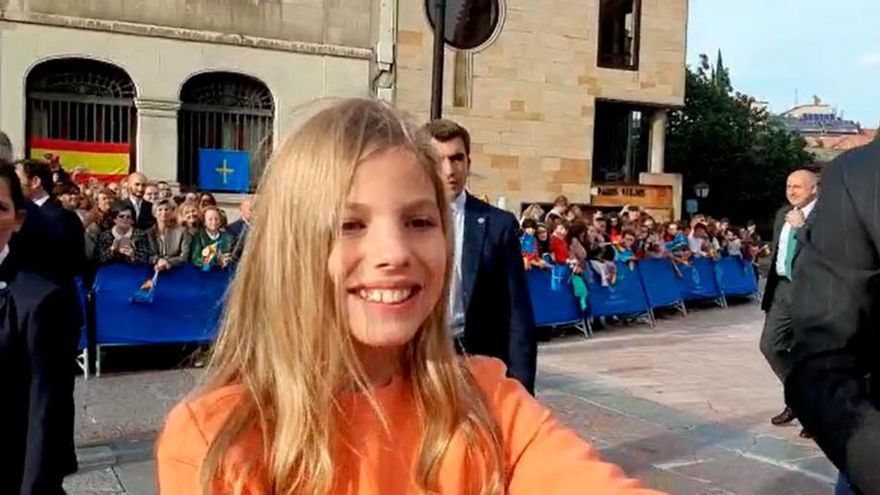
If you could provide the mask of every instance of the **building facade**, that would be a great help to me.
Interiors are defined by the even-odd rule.
[[[446,49],[443,115],[459,122],[470,130],[473,138],[471,190],[515,210],[530,202],[548,202],[561,193],[578,203],[599,203],[599,185],[663,184],[671,186],[672,206],[656,205],[657,209],[673,208],[671,215],[680,216],[681,189],[679,177],[663,173],[667,112],[684,104],[688,0],[505,0],[503,4],[502,23],[496,37],[483,48],[467,53]],[[398,22],[396,104],[422,118],[428,117],[433,36],[422,1],[401,2]],[[619,197],[620,204],[636,203],[647,195],[644,188],[602,188],[632,194]]]
[[[373,93],[373,78],[380,69],[375,47],[392,41],[380,34],[393,32],[393,21],[384,2],[369,0],[336,1],[332,0],[266,0],[262,1],[170,0],[159,2],[122,2],[110,0],[0,0],[0,128],[9,136],[16,156],[25,156],[44,143],[72,141],[128,152],[130,169],[144,172],[151,180],[169,180],[185,186],[196,186],[198,181],[194,158],[201,147],[249,151],[253,179],[257,178],[268,154],[290,126],[298,108],[318,98],[333,96],[368,96]]]
[[[158,2],[99,0],[0,0],[0,129],[8,134],[16,156],[26,156],[58,142],[91,143],[129,156],[125,168],[185,186],[199,185],[199,151],[208,148],[248,151],[252,182],[256,183],[268,155],[294,123],[297,107],[325,96],[372,96],[386,99],[420,119],[427,118],[430,95],[432,33],[422,0],[169,0]],[[522,203],[549,201],[563,193],[576,202],[612,205],[617,201],[638,203],[646,197],[672,197],[676,216],[681,194],[678,177],[662,173],[667,111],[684,103],[687,0],[501,0],[500,25],[491,42],[473,51],[446,50],[444,114],[468,127],[474,136],[471,190],[516,211]],[[673,195],[644,194],[639,184],[660,184],[671,188]]]

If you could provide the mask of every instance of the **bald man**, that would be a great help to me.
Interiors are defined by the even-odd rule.
[[[135,219],[134,226],[139,229],[146,230],[155,225],[156,221],[152,211],[153,207],[152,203],[144,199],[147,183],[147,179],[145,175],[137,172],[129,175],[127,182],[129,190],[129,197],[121,202],[127,206],[130,205],[134,208],[135,214]]]
[[[786,184],[786,197],[789,203],[778,212],[774,226],[773,241],[770,269],[762,302],[762,309],[766,314],[764,326],[760,341],[760,349],[774,373],[783,384],[792,367],[791,350],[793,333],[792,318],[792,294],[791,283],[793,276],[793,267],[799,253],[799,241],[797,236],[803,229],[815,205],[818,191],[818,180],[815,174],[806,170],[797,170],[788,176]],[[783,411],[771,419],[772,424],[779,426],[787,424],[796,418],[790,407],[785,407]],[[807,432],[801,431],[802,436],[807,436]]]

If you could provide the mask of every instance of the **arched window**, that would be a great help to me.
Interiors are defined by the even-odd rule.
[[[204,160],[225,156],[241,158],[241,163],[246,163],[249,171],[247,189],[255,189],[272,149],[274,117],[274,102],[269,89],[260,81],[251,77],[233,73],[213,72],[194,76],[185,83],[181,91],[181,105],[178,122],[179,160],[178,164],[179,182],[183,185],[197,187],[204,190],[227,191],[242,191],[239,187],[223,187],[226,177],[226,170],[232,171],[233,167],[211,165],[206,169]],[[216,170],[223,171],[223,180],[219,183],[200,174],[200,170],[212,173]]]
[[[29,74],[27,80],[27,111],[26,124],[28,157],[58,160],[65,169],[81,172],[80,179],[94,177],[102,181],[118,180],[134,168],[135,155],[134,148],[136,113],[134,102],[136,91],[131,78],[121,69],[113,65],[88,59],[69,58],[49,61],[37,65]]]

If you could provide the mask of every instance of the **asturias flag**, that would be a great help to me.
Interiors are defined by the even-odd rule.
[[[199,149],[198,158],[199,166],[198,185],[200,189],[211,191],[248,192],[250,187],[249,153],[245,151],[240,151],[213,149]]]
[[[62,167],[72,174],[77,171],[77,181],[84,182],[93,177],[104,183],[122,180],[128,173],[130,164],[130,145],[126,143],[112,143],[33,138],[30,142],[30,158],[50,161],[58,159]]]

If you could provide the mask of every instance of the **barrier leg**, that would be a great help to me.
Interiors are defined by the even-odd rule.
[[[685,304],[684,301],[682,301],[676,304],[676,308],[686,317],[688,313],[687,314],[687,309]]]
[[[588,338],[592,338],[593,334],[592,321],[591,319],[586,319],[585,322],[586,327],[588,334]]]
[[[649,322],[651,327],[654,328],[656,327],[656,320],[653,308],[649,308],[648,311]]]
[[[728,304],[727,304],[725,296],[723,294],[718,298],[717,297],[716,302],[721,308],[725,309],[728,308]]]
[[[101,375],[101,347],[100,345],[96,345],[96,369],[95,367],[96,372],[95,375],[98,379]]]
[[[76,357],[77,364],[83,372],[84,377],[85,381],[89,379],[89,365],[88,367],[89,359],[88,349],[87,347]]]

